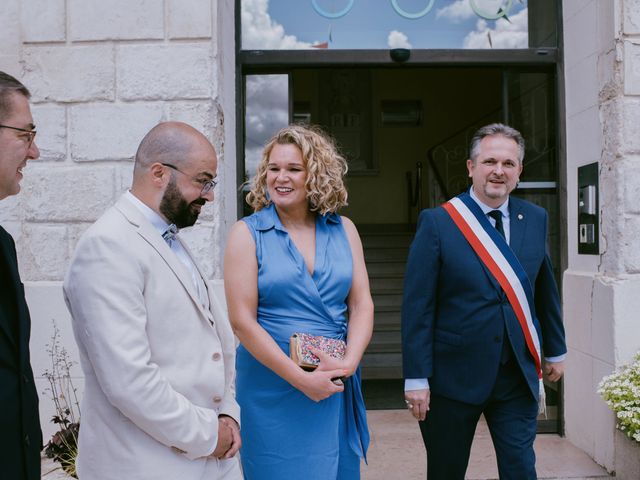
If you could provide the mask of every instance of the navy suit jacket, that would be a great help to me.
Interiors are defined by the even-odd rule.
[[[0,477],[10,479],[40,480],[40,453],[42,441],[38,409],[38,398],[29,357],[30,318],[25,298],[23,285],[19,277],[15,247],[12,237],[0,226],[0,424]]]
[[[479,405],[489,397],[497,376],[504,337],[506,331],[516,359],[522,370],[534,397],[538,398],[539,384],[533,359],[526,346],[522,330],[509,303],[500,286],[475,253],[449,215],[442,207],[421,211],[415,237],[411,246],[406,269],[402,315],[403,367],[404,378],[428,378],[431,392],[462,402]],[[510,221],[510,246],[526,272],[534,293],[534,323],[541,341],[543,356],[552,357],[566,353],[559,296],[547,250],[547,212],[540,207],[512,196],[509,201]]]

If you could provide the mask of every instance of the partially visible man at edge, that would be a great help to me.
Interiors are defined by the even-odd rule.
[[[38,398],[30,363],[29,344],[31,323],[23,286],[19,274],[14,240],[8,232],[0,225],[0,471],[3,478],[14,480],[40,480],[40,453],[42,446],[42,436],[39,419]],[[36,131],[29,105],[30,92],[22,83],[7,73],[0,71],[0,200],[19,193],[23,169],[28,161],[39,158],[39,151],[34,141]]]

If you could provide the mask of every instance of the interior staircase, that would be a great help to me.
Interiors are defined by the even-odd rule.
[[[402,379],[401,360],[400,315],[402,299],[402,291],[405,265],[410,244],[415,233],[412,225],[362,225],[358,227],[363,244],[365,259],[368,271],[371,291],[375,307],[374,330],[372,339],[362,361],[362,374],[364,380]]]

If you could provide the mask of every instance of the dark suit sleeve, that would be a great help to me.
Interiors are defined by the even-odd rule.
[[[0,477],[9,479],[20,478],[33,480],[40,479],[40,451],[42,447],[42,437],[38,409],[38,397],[29,356],[30,318],[23,287],[18,270],[17,258],[14,241],[10,234],[0,226],[0,412],[0,458],[1,470]]]
[[[433,340],[440,258],[440,244],[438,232],[434,218],[434,210],[424,210],[419,217],[416,234],[411,246],[406,266],[402,312],[403,373],[405,378],[428,378],[432,376],[433,368]]]
[[[542,336],[542,349],[545,357],[552,357],[562,355],[567,353],[564,328],[562,321],[561,304],[558,289],[554,276],[551,261],[547,252],[545,252],[545,256],[537,276],[535,286],[535,300],[536,315],[540,323]],[[544,211],[544,238],[546,243],[547,235],[548,215]]]

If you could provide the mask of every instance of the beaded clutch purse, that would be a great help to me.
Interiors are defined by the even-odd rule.
[[[316,368],[320,361],[318,357],[311,352],[310,347],[323,351],[332,357],[340,359],[344,358],[346,347],[346,343],[342,340],[336,339],[332,339],[322,336],[318,336],[302,333],[294,333],[290,338],[290,356],[295,363],[306,370],[312,370]]]

